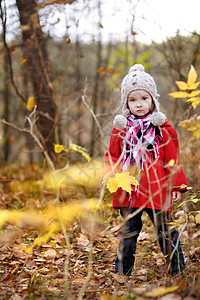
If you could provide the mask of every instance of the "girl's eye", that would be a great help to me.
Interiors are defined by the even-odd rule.
[[[148,98],[144,97],[143,96],[143,100],[146,100]]]
[[[131,101],[131,102],[136,100],[134,98],[130,98],[129,101]]]

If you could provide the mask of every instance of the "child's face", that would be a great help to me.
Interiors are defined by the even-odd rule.
[[[138,117],[142,117],[146,115],[152,110],[153,104],[151,95],[146,91],[144,90],[135,90],[131,92],[130,92],[127,98],[128,99],[127,104],[132,114],[136,115]]]

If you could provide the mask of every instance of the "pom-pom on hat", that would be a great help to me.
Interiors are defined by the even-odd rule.
[[[136,90],[144,90],[148,92],[151,96],[155,104],[153,113],[151,117],[151,121],[154,126],[160,126],[165,122],[166,118],[164,114],[160,112],[159,108],[159,104],[158,100],[160,96],[157,92],[157,88],[155,82],[153,78],[150,74],[145,72],[144,66],[140,64],[136,64],[129,69],[129,73],[123,78],[121,86],[121,93],[122,111],[122,115],[117,115],[114,120],[114,124],[116,128],[121,129],[125,128],[127,123],[127,118],[131,113],[127,105],[127,98],[130,92]]]

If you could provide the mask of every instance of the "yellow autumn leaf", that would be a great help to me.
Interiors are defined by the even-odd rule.
[[[192,131],[192,135],[197,139],[199,139],[200,137],[200,116],[195,115],[189,119],[184,121],[179,124],[181,127],[185,128],[189,131]]]
[[[131,185],[139,185],[139,184],[135,177],[131,176],[130,173],[131,172],[125,172],[121,173],[116,173],[114,178],[109,178],[106,186],[109,190],[111,193],[116,192],[118,188],[121,188],[129,193],[131,193],[132,188]]]
[[[200,94],[200,90],[196,91],[192,91],[189,95],[189,98],[195,97]]]
[[[30,110],[29,111],[33,109],[35,105],[35,98],[33,97],[29,97],[27,103],[26,108],[28,109],[26,110]]]
[[[23,228],[23,230],[33,228],[41,234],[34,239],[33,243],[28,247],[25,248],[21,247],[27,253],[31,253],[35,246],[39,246],[39,247],[43,244],[45,244],[54,237],[56,233],[62,230],[61,223],[63,223],[67,226],[78,216],[82,216],[97,209],[98,200],[94,198],[84,201],[82,200],[78,202],[76,201],[60,206],[48,206],[45,210],[41,211],[34,211],[30,210],[24,211],[20,211],[12,210],[14,211],[6,210],[0,210],[0,227],[4,227],[6,223],[12,224],[20,228]]]
[[[67,151],[72,150],[80,153],[86,158],[89,163],[91,159],[90,155],[86,152],[86,149],[73,143],[71,143],[68,149],[64,150]]]
[[[195,131],[197,128],[197,126],[190,126],[192,127],[188,127],[188,131]]]
[[[200,81],[198,82],[196,82],[191,85],[190,85],[188,89],[190,90],[194,90],[197,89],[200,83]]]
[[[65,149],[64,145],[56,144],[54,146],[54,152],[56,153],[60,153],[65,150]]]
[[[195,84],[195,82],[197,78],[197,73],[194,67],[191,65],[190,72],[189,70],[187,82],[188,86],[191,86],[194,82]]]
[[[192,105],[194,109],[199,105],[200,105],[200,98],[196,98],[196,100],[192,102]]]
[[[200,100],[200,97],[193,97],[188,99],[187,98],[186,102],[197,102],[195,101]]]
[[[27,60],[28,59],[20,59],[20,64],[24,64]]]
[[[175,160],[173,159],[171,159],[168,164],[167,166],[171,166],[170,167],[174,166],[175,162]]]
[[[107,183],[106,185],[107,189],[111,192],[109,193],[113,193],[116,192],[119,187],[119,185],[116,179],[117,178],[109,178]]]
[[[174,98],[185,98],[189,96],[190,95],[186,92],[176,91],[178,92],[174,92],[167,94],[170,96]]]
[[[193,132],[193,136],[197,139],[200,139],[200,128],[198,129],[197,130]]]
[[[172,286],[168,287],[162,287],[154,288],[154,289],[150,291],[145,293],[145,296],[148,297],[157,297],[162,296],[169,293],[176,291],[179,287],[180,286]]]
[[[184,128],[188,128],[189,124],[189,120],[185,120],[183,121],[179,124],[179,125]]]
[[[195,220],[196,224],[200,224],[200,213],[199,213],[195,216]]]
[[[184,81],[176,81],[176,84],[180,90],[187,90],[188,88],[187,82],[186,84]]]

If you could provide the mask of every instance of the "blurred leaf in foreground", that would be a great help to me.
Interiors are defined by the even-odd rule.
[[[79,163],[71,166],[68,169],[64,170],[59,170],[52,172],[49,173],[44,176],[44,182],[45,188],[52,189],[57,190],[55,189],[64,188],[68,186],[76,186],[74,187],[84,186],[90,188],[92,188],[100,186],[101,182],[103,166],[103,161],[99,159],[100,160],[96,159],[95,160],[91,160],[90,162],[83,164]]]

